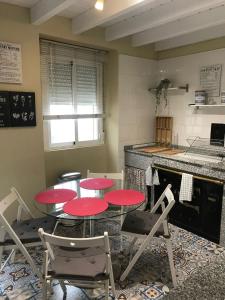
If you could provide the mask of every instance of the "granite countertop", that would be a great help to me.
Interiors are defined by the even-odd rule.
[[[148,153],[138,150],[145,147],[153,146],[156,144],[145,144],[138,147],[140,145],[129,146],[125,146],[124,150],[128,153],[138,154],[140,157],[151,158],[154,165],[177,169],[180,170],[185,170],[185,171],[205,176],[212,178],[219,179],[225,181],[225,159],[221,158],[221,162],[212,162],[201,160],[195,159],[188,157],[181,157],[176,155],[172,155],[164,154],[159,152],[155,153]],[[187,147],[176,147],[176,149],[181,149],[185,151],[191,149]],[[201,155],[203,154],[209,156],[215,156],[215,153],[202,153],[198,153]],[[196,153],[197,152],[191,152]],[[225,155],[225,150],[224,153]]]
[[[192,275],[181,285],[176,288],[171,290],[169,294],[162,299],[165,300],[188,300],[192,299],[201,300],[225,300],[225,259],[224,255],[222,255],[216,259],[218,260],[212,262],[206,266],[200,267],[198,271]]]

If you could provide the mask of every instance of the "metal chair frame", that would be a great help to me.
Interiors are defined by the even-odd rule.
[[[131,243],[130,249],[132,249],[137,239],[144,239],[140,247],[133,257],[130,255],[130,261],[127,267],[121,276],[119,281],[123,281],[126,278],[137,261],[145,249],[149,244],[154,236],[161,225],[163,225],[164,234],[163,237],[165,238],[168,256],[171,273],[173,284],[175,288],[177,284],[176,275],[173,259],[172,245],[171,243],[169,230],[167,221],[167,217],[170,211],[175,204],[175,200],[173,194],[171,190],[171,185],[169,184],[161,195],[156,203],[151,210],[150,213],[156,213],[157,209],[161,206],[162,212],[159,218],[152,228],[148,235],[145,235],[122,231],[122,234],[129,235],[134,237]],[[168,204],[166,206],[164,200],[167,197]]]
[[[15,254],[15,250],[20,250],[30,265],[34,273],[38,275],[41,279],[41,272],[40,272],[26,248],[29,247],[33,247],[39,245],[41,245],[41,241],[30,243],[23,244],[7,220],[5,214],[9,208],[16,202],[18,202],[18,207],[16,221],[20,222],[23,210],[30,218],[34,218],[34,216],[20,195],[14,187],[11,188],[11,193],[9,194],[0,201],[0,242],[4,242],[5,234],[8,233],[10,237],[14,242],[15,244],[6,245],[0,246],[0,265],[2,261],[3,250],[11,250],[10,254],[6,260],[3,265],[1,265],[0,271],[3,269],[11,257]]]
[[[115,288],[113,272],[111,258],[110,248],[108,234],[106,231],[103,236],[88,238],[71,238],[58,236],[51,234],[45,233],[43,229],[40,227],[39,232],[40,237],[45,248],[45,255],[43,265],[43,300],[47,300],[48,285],[53,279],[57,279],[57,276],[53,278],[48,271],[52,261],[55,259],[54,247],[61,247],[70,248],[75,250],[81,248],[104,247],[104,252],[106,256],[106,261],[105,274],[109,275],[109,279],[104,280],[95,282],[88,280],[83,281],[77,280],[71,280],[70,275],[68,275],[68,279],[65,279],[66,275],[63,276],[63,278],[58,278],[59,281],[64,293],[64,299],[66,295],[66,285],[64,281],[66,281],[68,285],[74,285],[81,288],[90,288],[92,289],[97,288],[103,285],[105,286],[105,299],[109,299],[109,285],[111,282],[111,287],[114,298],[115,296]]]
[[[120,189],[123,189],[124,187],[124,171],[122,170],[121,172],[113,173],[102,173],[92,172],[89,170],[87,170],[87,178],[105,178],[115,180],[121,180]],[[94,222],[92,221],[90,221],[90,232],[92,232],[93,234],[94,228]],[[121,207],[121,218],[120,222],[122,226],[123,218],[123,207]],[[83,237],[85,234],[85,228],[86,222],[84,222],[84,228]]]

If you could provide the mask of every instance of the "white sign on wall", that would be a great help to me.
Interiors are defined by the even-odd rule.
[[[5,83],[22,83],[22,64],[21,49],[21,45],[18,44],[1,41],[0,42],[0,82]]]
[[[214,64],[212,65],[202,66],[200,70],[200,82],[201,88],[207,92],[208,97],[219,97],[220,95],[221,82],[222,64]]]

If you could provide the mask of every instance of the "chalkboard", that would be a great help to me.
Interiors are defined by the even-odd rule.
[[[32,126],[36,126],[35,100],[35,93],[31,92],[12,92],[0,91],[0,127],[19,127]]]

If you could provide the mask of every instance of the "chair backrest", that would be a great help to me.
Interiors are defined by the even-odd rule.
[[[0,201],[0,241],[3,242],[5,237],[6,232],[8,233],[11,238],[23,254],[31,266],[32,270],[39,276],[41,276],[41,274],[30,255],[27,250],[25,246],[21,241],[7,219],[5,215],[6,214],[8,209],[16,202],[18,202],[18,209],[17,216],[15,216],[14,220],[20,221],[22,210],[23,210],[32,217],[32,214],[27,206],[18,193],[15,188],[12,188],[10,194],[9,194]]]
[[[124,171],[122,170],[121,172],[115,173],[100,173],[90,172],[90,170],[87,170],[87,178],[106,178],[110,179],[119,180],[121,181],[121,187],[119,188],[123,189],[124,187]]]
[[[73,238],[58,236],[51,234],[46,233],[41,227],[38,231],[44,246],[49,252],[51,259],[54,260],[54,247],[51,246],[62,247],[66,249],[70,248],[73,249],[91,248],[98,247],[102,248],[103,252],[106,254],[110,254],[110,246],[109,242],[108,233],[106,232],[105,231],[103,236],[94,237],[90,238]]]
[[[168,184],[164,191],[163,192],[158,200],[153,207],[151,211],[151,213],[155,213],[157,209],[161,206],[163,211],[166,209],[168,210],[166,211],[170,210],[175,203],[174,195],[173,194],[171,190],[171,184]],[[165,197],[167,200],[167,205],[165,205],[165,201],[164,203]]]
[[[174,196],[171,190],[171,184],[168,184],[167,186],[154,206],[151,211],[151,213],[156,213],[157,209],[161,206],[162,210],[162,212],[158,220],[154,226],[153,227],[150,233],[151,236],[155,236],[154,235],[162,223],[167,235],[168,233],[168,227],[166,223],[167,217],[169,213],[173,206],[174,206],[175,202]],[[167,199],[167,203],[163,200]]]
[[[18,206],[17,215],[15,219],[18,221],[20,221],[22,212],[24,209],[24,211],[28,216],[33,218],[34,217],[32,213],[20,195],[17,190],[13,187],[11,188],[11,192],[1,200],[0,201],[0,214],[3,215],[8,210],[10,206],[17,202]]]

